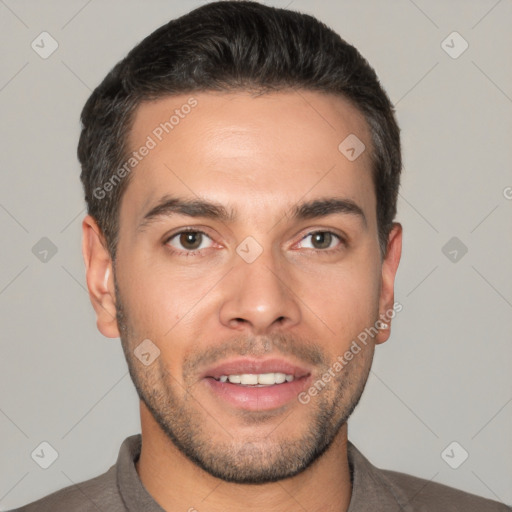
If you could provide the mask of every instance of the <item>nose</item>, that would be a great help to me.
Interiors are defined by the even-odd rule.
[[[294,293],[292,280],[284,265],[277,266],[275,257],[268,251],[264,251],[254,262],[248,263],[239,257],[234,267],[224,281],[223,298],[220,308],[220,320],[222,324],[231,329],[242,330],[250,330],[253,335],[267,334],[270,330],[289,328],[299,323],[301,319],[301,312],[298,301],[298,297]]]

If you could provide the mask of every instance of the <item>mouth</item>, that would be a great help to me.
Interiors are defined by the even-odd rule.
[[[306,388],[311,378],[311,370],[281,359],[258,360],[254,359],[239,359],[224,363],[207,370],[202,374],[201,379],[208,389],[224,406],[228,405],[235,408],[253,411],[266,411],[284,406],[297,399],[298,394]]]
[[[221,382],[229,382],[232,384],[238,384],[244,386],[253,386],[262,387],[276,385],[294,381],[295,379],[294,375],[278,372],[273,373],[267,373],[253,374],[249,373],[239,374],[223,375],[214,380]]]

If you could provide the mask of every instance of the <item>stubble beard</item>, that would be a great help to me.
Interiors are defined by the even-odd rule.
[[[334,379],[305,405],[296,403],[290,413],[282,413],[283,419],[270,435],[238,437],[236,432],[231,432],[222,426],[222,418],[214,418],[195,400],[192,386],[184,387],[169,373],[160,357],[149,366],[144,366],[135,356],[133,350],[140,341],[131,326],[116,283],[116,315],[123,349],[131,377],[139,397],[162,430],[183,455],[209,474],[224,481],[242,484],[260,484],[278,481],[299,474],[308,468],[327,451],[359,402],[365,387],[373,360],[373,352],[369,346],[358,354],[358,364],[353,364],[354,360],[344,368],[339,378]],[[287,425],[298,426],[293,413],[303,407],[308,407],[310,412],[303,432],[291,439],[287,432]],[[245,425],[253,423],[257,427],[274,416],[271,411],[268,415],[241,411],[240,418]],[[266,346],[279,346],[283,337],[277,341],[272,338],[266,338]],[[329,368],[324,359],[321,367],[316,359],[320,377]],[[256,346],[256,342],[252,339],[243,343],[244,347]],[[257,346],[262,346],[260,337]],[[187,382],[185,374],[182,382]]]

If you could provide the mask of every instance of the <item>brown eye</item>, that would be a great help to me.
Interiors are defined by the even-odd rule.
[[[193,250],[197,249],[201,245],[202,237],[201,233],[197,232],[185,232],[180,234],[179,241],[185,249]]]
[[[302,246],[304,247],[314,249],[319,251],[336,248],[336,242],[343,244],[343,239],[338,235],[334,233],[327,231],[317,231],[306,235],[301,241],[301,245],[305,240],[310,239],[310,246]]]
[[[177,233],[168,239],[167,244],[168,244],[179,252],[180,251],[191,252],[200,249],[208,248],[208,241],[211,241],[210,237],[201,231],[196,231],[188,230]]]
[[[328,232],[317,232],[312,235],[312,244],[316,247],[314,248],[322,249],[329,248],[331,244],[332,240],[332,234]]]

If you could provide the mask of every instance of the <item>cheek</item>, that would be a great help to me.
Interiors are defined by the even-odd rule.
[[[181,338],[184,333],[193,331],[197,326],[199,321],[197,317],[208,302],[200,300],[205,297],[219,279],[215,273],[189,269],[176,267],[172,268],[165,263],[153,261],[138,261],[134,260],[130,263],[131,269],[126,271],[125,285],[122,289],[123,297],[130,323],[140,335],[155,340],[158,344],[162,344],[162,351],[172,341],[173,346],[177,348],[176,337]]]
[[[375,265],[369,263],[362,258],[358,260],[354,259],[354,263],[333,267],[327,271],[325,267],[315,272],[311,272],[308,277],[308,284],[304,286],[300,295],[304,303],[312,309],[334,332],[334,336],[339,337],[355,336],[365,328],[373,324],[378,317],[379,293],[379,285],[380,275]]]

